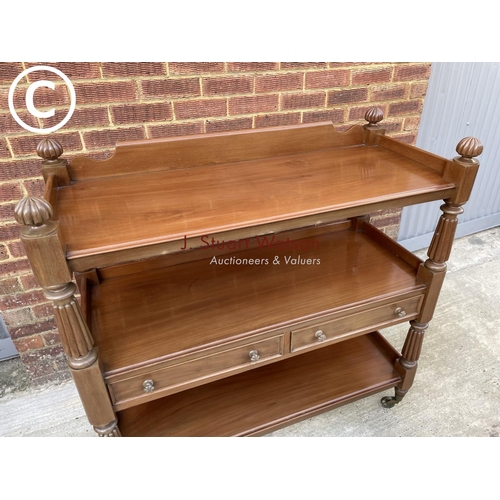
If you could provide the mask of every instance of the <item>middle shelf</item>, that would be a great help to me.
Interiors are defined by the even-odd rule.
[[[158,366],[199,360],[201,350],[205,361],[217,363],[221,351],[239,353],[238,348],[288,333],[282,348],[288,354],[315,348],[319,340],[313,336],[318,327],[324,329],[327,343],[417,317],[426,286],[415,276],[421,261],[368,224],[362,224],[363,230],[354,230],[350,220],[326,226],[307,228],[276,235],[268,235],[248,242],[249,249],[231,251],[229,247],[238,242],[219,242],[219,249],[206,247],[150,261],[102,271],[99,284],[93,285],[83,300],[91,315],[91,332],[98,347],[105,378],[120,380],[122,373],[134,371],[140,375]],[[240,368],[249,361],[246,353],[243,358],[223,362]]]

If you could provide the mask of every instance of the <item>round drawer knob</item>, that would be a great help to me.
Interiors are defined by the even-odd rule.
[[[315,336],[318,340],[318,341],[322,342],[322,341],[326,340],[326,336],[322,330],[318,330],[315,334]]]
[[[395,315],[399,316],[400,317],[404,317],[406,315],[406,311],[400,307],[399,307],[395,309]]]
[[[257,350],[251,350],[249,353],[250,360],[253,362],[255,362],[259,360],[260,358],[260,356]]]
[[[143,382],[144,392],[147,393],[151,393],[154,389],[154,384],[153,380],[149,379]]]

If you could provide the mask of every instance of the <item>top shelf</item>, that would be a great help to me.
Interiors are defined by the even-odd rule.
[[[443,175],[451,162],[356,126],[344,133],[337,133],[331,125],[323,123],[259,131],[250,131],[164,140],[141,141],[119,145],[114,157],[104,163],[78,158],[69,165],[72,184],[57,188],[54,218],[59,221],[61,240],[66,245],[68,264],[76,271],[116,264],[203,245],[202,236],[226,241],[294,228],[298,225],[312,225],[365,214],[381,208],[402,206],[451,197],[457,186]],[[186,155],[193,159],[187,163]]]

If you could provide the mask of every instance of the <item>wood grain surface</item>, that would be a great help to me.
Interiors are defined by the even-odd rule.
[[[123,436],[232,436],[263,433],[303,419],[325,410],[396,385],[401,378],[392,369],[398,353],[380,338],[380,334],[372,333],[270,365],[118,412],[118,422]]]
[[[244,251],[217,258],[267,259],[268,264],[250,265],[224,264],[209,264],[213,258],[210,249],[197,250],[207,255],[200,260],[106,280],[92,289],[92,333],[98,347],[105,372],[110,372],[163,357],[269,330],[295,325],[297,322],[320,317],[338,310],[385,298],[389,301],[405,294],[422,291],[425,287],[416,277],[417,270],[361,232],[345,230],[320,236],[311,240],[297,240],[307,246],[317,242],[317,248],[288,250],[273,247]],[[296,265],[286,264],[285,257],[298,258],[299,254],[304,259],[315,259],[321,263]],[[279,257],[280,265],[273,265],[274,258]]]
[[[187,169],[147,173],[140,175],[127,175],[77,182],[71,186],[59,188],[56,215],[59,220],[63,241],[68,244],[67,258],[71,259],[178,240],[180,249],[184,236],[197,237],[264,224],[355,207],[362,211],[362,207],[431,192],[436,199],[448,196],[453,190],[453,184],[443,181],[439,173],[412,160],[378,147],[358,146],[274,157],[229,164],[210,165]]]

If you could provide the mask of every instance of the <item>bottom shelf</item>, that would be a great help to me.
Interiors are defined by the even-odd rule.
[[[394,362],[400,355],[377,331],[372,333],[313,351],[224,379],[118,412],[118,423],[122,436],[228,436],[261,435],[363,397],[395,386],[401,379],[393,370]]]

